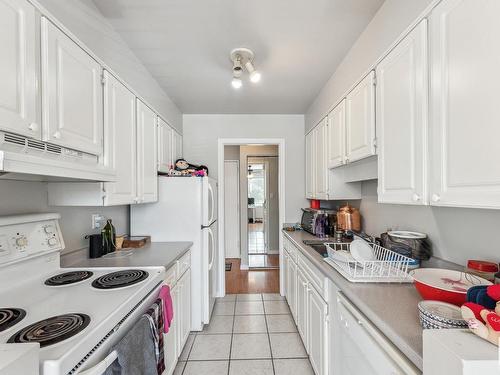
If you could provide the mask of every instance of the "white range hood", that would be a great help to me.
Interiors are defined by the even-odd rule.
[[[48,143],[18,135],[0,132],[0,179],[21,180],[56,181],[70,181],[75,180],[111,182],[116,181],[114,170],[104,167],[97,156],[84,153]]]

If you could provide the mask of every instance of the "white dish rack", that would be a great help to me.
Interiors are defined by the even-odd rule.
[[[328,251],[328,258],[324,258],[325,261],[347,279],[351,282],[378,283],[412,283],[413,279],[408,273],[410,263],[412,259],[372,243],[369,244],[373,249],[376,260],[359,262],[354,260],[340,260],[341,258],[335,256],[335,251],[350,251],[350,243],[325,243]]]

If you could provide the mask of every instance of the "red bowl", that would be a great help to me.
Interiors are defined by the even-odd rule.
[[[491,285],[492,283],[480,277],[459,271],[443,269],[423,268],[411,270],[410,274],[413,278],[415,287],[424,300],[435,300],[450,303],[459,306],[466,302],[467,290],[474,285]]]
[[[415,281],[414,284],[417,290],[424,300],[433,300],[445,302],[460,306],[466,302],[466,293],[464,293],[449,291],[437,288]]]

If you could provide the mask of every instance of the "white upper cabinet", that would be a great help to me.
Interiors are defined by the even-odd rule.
[[[419,25],[396,46],[381,62],[376,69],[377,82],[376,95],[377,108],[376,113],[378,153],[378,201],[382,203],[415,204],[427,204],[427,118],[428,83],[427,64],[427,22],[424,18]]]
[[[345,98],[328,114],[328,156],[327,160],[328,168],[334,168],[343,164],[345,160]]]
[[[176,160],[179,159],[183,158],[183,139],[181,135],[175,131],[173,131],[172,148],[172,156],[173,162],[171,163],[175,163]]]
[[[173,135],[174,131],[167,123],[160,118],[158,118],[158,172],[167,173],[171,167],[173,163],[173,155],[172,153],[173,149],[172,145],[173,141]]]
[[[499,97],[500,77],[498,73],[500,57],[500,24],[498,15],[500,14],[500,0],[444,0],[432,11],[430,19],[431,65],[431,116],[432,178],[430,190],[431,204],[436,205],[493,208],[500,208],[500,112]]]
[[[315,176],[316,172],[315,163],[316,156],[315,149],[315,131],[313,130],[307,134],[305,140],[305,153],[306,183],[306,198],[310,199],[314,198],[315,192]]]
[[[346,100],[346,162],[350,162],[362,159],[376,154],[375,145],[375,95],[374,91],[375,77],[375,73],[372,71],[347,95]]]
[[[324,118],[316,127],[313,131],[315,134],[315,143],[314,147],[315,157],[315,188],[314,197],[317,199],[328,199],[329,187],[329,172],[327,164],[328,138],[328,119]]]
[[[136,142],[135,95],[131,92],[121,83],[105,70],[104,75],[105,84],[104,89],[104,164],[109,167],[115,170],[116,176],[116,182],[104,184],[104,205],[111,205],[130,204],[134,203],[137,195],[136,187],[137,183]]]
[[[1,47],[0,58],[0,80],[1,84],[0,95],[0,130],[11,132],[39,139],[41,135],[41,129],[37,114],[37,66],[35,20],[35,8],[25,0],[0,0],[0,23],[1,27],[0,40]]]
[[[95,60],[48,20],[42,16],[41,24],[42,28],[42,93],[43,139],[49,142],[95,155],[101,155],[103,148],[103,110],[102,69],[99,63]]]
[[[157,202],[158,191],[157,164],[157,143],[156,139],[157,121],[157,115],[148,107],[138,99],[136,101],[137,105],[136,109],[137,117],[137,162],[138,184],[137,188],[138,192],[138,196],[137,203]]]

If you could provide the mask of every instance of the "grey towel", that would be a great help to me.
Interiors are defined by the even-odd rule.
[[[143,315],[133,327],[114,348],[118,352],[118,357],[106,371],[104,375],[157,375],[157,364],[155,350],[155,344],[151,332],[150,324],[148,318]]]

